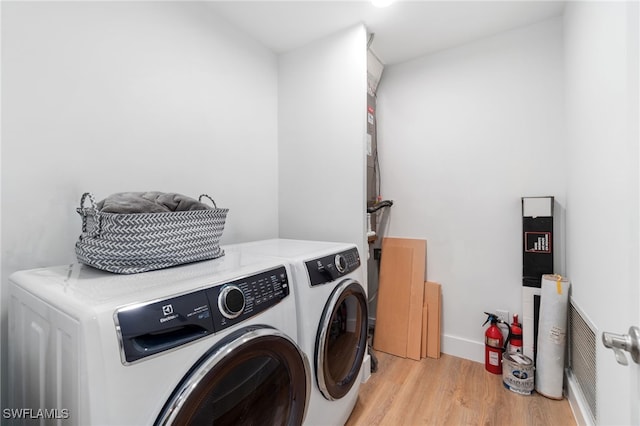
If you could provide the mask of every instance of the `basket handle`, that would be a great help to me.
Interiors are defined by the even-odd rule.
[[[82,234],[90,237],[94,237],[99,235],[100,223],[100,215],[96,205],[94,197],[92,193],[87,192],[82,195],[79,208],[77,208],[77,212],[81,215],[82,219]],[[87,234],[87,210],[93,210],[95,217],[96,225],[93,231]],[[84,205],[87,198],[89,199],[91,206],[86,208]]]
[[[217,208],[217,206],[213,198],[206,194],[201,194],[198,200],[201,201],[202,201],[202,198],[205,197],[209,199],[213,204],[214,208]]]
[[[97,208],[93,194],[89,192],[85,192],[82,196],[81,198],[80,205],[80,209],[85,209],[84,204],[86,199],[89,198],[89,200],[91,204],[91,208],[97,211]]]

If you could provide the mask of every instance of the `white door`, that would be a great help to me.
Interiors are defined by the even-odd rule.
[[[629,298],[620,307],[610,306],[613,310],[610,314],[610,325],[618,329],[614,332],[606,331],[601,334],[602,345],[598,350],[599,389],[598,396],[598,404],[603,409],[599,409],[598,424],[640,425],[640,293],[637,281],[629,286]],[[624,326],[624,305],[629,306],[631,314],[630,319],[635,322],[633,326]],[[637,255],[633,266],[637,272],[640,265]],[[639,239],[636,232],[635,241],[637,247]]]
[[[640,364],[634,362],[630,353],[621,349],[616,357],[613,349],[606,348],[603,342],[603,335],[608,334],[616,340],[620,341],[628,334],[632,325],[640,328],[640,293],[638,289],[638,281],[622,284],[614,291],[619,292],[620,304],[602,305],[608,319],[601,321],[601,332],[596,336],[597,386],[597,425],[640,425]],[[639,240],[637,231],[633,239],[635,243],[635,259],[632,263],[636,271],[634,275],[637,279],[640,268],[637,249]],[[620,363],[625,361],[626,365]],[[636,227],[638,222],[636,218]]]
[[[602,332],[626,334],[631,326],[640,326],[640,187],[638,127],[638,49],[638,2],[577,1],[566,3],[564,19],[566,93],[568,139],[567,236],[567,273],[572,282],[572,296],[596,327],[596,421],[602,425],[640,425],[640,366],[629,359],[628,367],[618,364],[612,350],[605,348],[601,340]]]
[[[626,2],[626,26],[627,38],[628,100],[627,107],[629,111],[627,133],[635,161],[630,162],[633,190],[633,196],[627,205],[629,234],[628,244],[615,248],[621,257],[629,256],[629,282],[621,286],[618,298],[621,303],[607,306],[608,318],[603,324],[604,331],[619,334],[628,334],[631,326],[640,327],[640,214],[639,210],[640,190],[640,174],[638,170],[640,161],[639,109],[638,105],[640,88],[639,83],[640,34],[639,33],[640,11],[639,2]],[[619,364],[612,349],[606,349],[597,335],[599,347],[597,352],[599,376],[598,404],[602,407],[598,423],[605,425],[611,424],[640,425],[640,358],[636,364],[632,359],[629,352],[623,352],[628,365],[624,366]]]
[[[640,2],[629,2],[629,20],[630,56],[629,72],[631,77],[630,104],[631,115],[630,135],[631,143],[637,147],[640,143]],[[630,282],[630,295],[632,318],[636,327],[640,327],[640,236],[639,211],[635,211],[635,238],[633,242],[636,249],[633,267],[636,272],[635,282]],[[640,425],[640,359],[637,363],[630,362],[631,394],[631,424]],[[635,203],[636,208],[640,203],[640,159],[640,148],[638,148],[638,159],[636,173],[638,179],[637,196]]]
[[[640,425],[640,354],[640,313],[640,293],[637,281],[629,286],[629,298],[620,306],[609,306],[611,321],[608,321],[612,327],[617,327],[615,332],[604,331],[598,338],[597,342],[600,346],[597,352],[599,377],[598,384],[598,424],[607,425]],[[635,330],[624,324],[624,317],[629,317],[634,323]],[[634,266],[637,272],[640,265],[636,251]],[[623,315],[626,311],[625,305],[630,308],[631,316]],[[636,232],[635,237],[635,243],[637,248],[639,239]]]

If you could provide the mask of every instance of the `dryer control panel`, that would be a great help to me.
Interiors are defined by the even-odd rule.
[[[289,295],[289,283],[285,266],[276,268],[185,294],[175,296],[162,300],[122,307],[116,310],[114,317],[121,350],[121,361],[126,365],[197,340],[208,335],[213,334],[256,315],[274,305]]]
[[[309,275],[311,285],[314,286],[324,284],[335,280],[356,270],[361,264],[358,249],[355,247],[344,251],[304,262]]]

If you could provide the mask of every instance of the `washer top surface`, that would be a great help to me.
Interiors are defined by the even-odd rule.
[[[312,241],[287,239],[271,239],[238,244],[226,247],[241,250],[248,253],[285,258],[289,260],[302,262],[309,259],[354,247],[356,246],[350,243],[338,242]]]
[[[235,248],[225,249],[225,255],[219,258],[160,270],[128,275],[121,275],[103,271],[85,265],[74,263],[68,265],[15,272],[9,280],[54,305],[71,304],[83,306],[88,309],[99,306],[116,306],[185,292],[213,285],[280,266],[282,262],[272,258],[243,252]]]

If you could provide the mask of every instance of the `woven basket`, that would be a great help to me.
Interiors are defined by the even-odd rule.
[[[228,209],[218,208],[212,198],[205,194],[199,197],[200,202],[204,196],[213,202],[213,208],[204,210],[178,211],[172,212],[123,214],[102,212],[97,209],[93,194],[85,193],[81,197],[80,207],[76,210],[82,216],[82,233],[76,243],[76,253],[78,261],[96,268],[120,274],[130,274],[165,268],[182,264],[224,256],[224,252],[218,244],[223,232]],[[84,207],[86,198],[90,199],[91,207]]]

